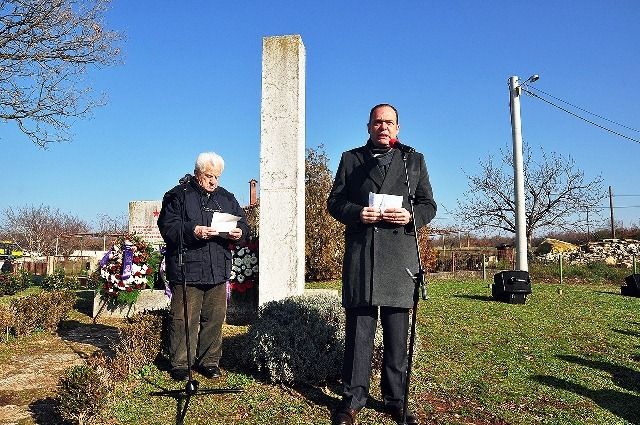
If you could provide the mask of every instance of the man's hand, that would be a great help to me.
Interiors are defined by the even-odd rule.
[[[370,224],[378,222],[382,219],[382,215],[380,212],[379,208],[373,207],[366,207],[361,210],[360,217],[362,223],[366,224]]]
[[[401,226],[408,224],[411,220],[411,216],[409,212],[404,208],[387,208],[382,214],[382,219],[392,224]]]
[[[197,239],[210,239],[215,236],[218,235],[218,231],[214,228],[212,227],[197,225],[194,230],[194,234]]]
[[[228,232],[228,238],[232,240],[239,240],[242,236],[243,233],[241,228],[235,228]]]

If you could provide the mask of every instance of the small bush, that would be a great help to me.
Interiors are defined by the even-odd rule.
[[[148,364],[152,363],[162,351],[164,338],[163,330],[167,328],[166,323],[168,316],[165,310],[150,312],[135,315],[129,320],[127,325],[120,330],[120,339],[115,348],[115,357],[106,360],[106,366],[113,379],[123,379],[131,373]]]
[[[75,293],[67,291],[56,291],[52,292],[43,292],[25,297],[14,299],[11,303],[11,309],[13,316],[20,319],[14,321],[13,325],[15,333],[17,337],[29,334],[38,330],[51,333],[55,332],[59,324],[68,314],[73,308],[75,301]]]
[[[56,291],[68,289],[73,290],[79,289],[79,283],[75,278],[66,277],[64,269],[56,269],[53,274],[45,276],[41,284],[42,288],[48,291]]]
[[[0,273],[0,296],[7,295],[14,295],[19,292],[29,287],[31,283],[31,276],[27,271],[21,270],[16,273]]]
[[[101,414],[106,407],[106,403],[109,390],[104,376],[99,373],[97,369],[84,365],[70,367],[61,378],[58,385],[57,394],[60,415],[66,420],[73,421],[79,424],[90,424]]]
[[[344,338],[345,314],[339,296],[330,294],[313,294],[315,295],[295,296],[279,301],[272,301],[261,307],[256,321],[249,329],[247,336],[247,348],[243,353],[242,361],[266,375],[270,381],[276,383],[291,384],[295,382],[311,384],[318,384],[333,380],[340,376],[344,357]],[[383,345],[382,328],[378,322],[373,349],[372,372],[376,373],[382,362]]]
[[[247,362],[266,374],[272,382],[281,383],[303,382],[314,383],[326,381],[339,376],[343,359],[344,347],[344,312],[338,296],[320,295],[291,297],[281,301],[275,301],[265,304],[259,311],[258,318],[248,331],[248,348],[245,353]]]

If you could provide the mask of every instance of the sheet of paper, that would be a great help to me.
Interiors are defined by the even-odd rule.
[[[378,207],[382,213],[389,208],[401,208],[402,206],[403,197],[402,196],[386,194],[378,194],[371,192],[369,194],[369,207]]]
[[[237,227],[237,222],[241,217],[226,213],[214,212],[213,214],[212,221],[210,226],[216,229],[220,233],[227,233],[233,229]]]

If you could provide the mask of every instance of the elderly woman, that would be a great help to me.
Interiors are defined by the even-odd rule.
[[[222,354],[222,326],[226,312],[226,283],[229,279],[231,268],[231,254],[228,240],[237,241],[249,234],[249,230],[244,213],[233,194],[219,186],[219,179],[225,166],[222,157],[212,152],[205,152],[197,157],[193,178],[189,175],[164,195],[158,225],[167,247],[166,260],[166,271],[173,293],[170,310],[169,345],[172,378],[176,380],[188,380],[188,374],[182,281],[186,283],[191,364],[199,372],[207,378],[214,378],[220,376],[219,362]],[[234,229],[223,233],[212,227],[212,217],[215,212],[227,213],[241,217]],[[181,243],[184,249],[182,269],[179,263],[179,254]]]

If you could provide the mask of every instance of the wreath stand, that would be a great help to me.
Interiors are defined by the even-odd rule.
[[[200,388],[198,381],[193,379],[190,339],[187,295],[186,290],[186,276],[183,255],[186,250],[184,246],[184,235],[180,230],[178,261],[182,274],[183,307],[183,311],[185,327],[185,338],[187,353],[187,361],[188,379],[183,390],[168,390],[152,392],[148,395],[155,396],[166,396],[175,398],[178,401],[176,413],[176,425],[183,425],[191,397],[199,395],[215,394],[234,393],[244,392],[242,388]],[[185,194],[189,180],[183,182],[183,188],[180,205],[180,229],[184,229],[184,214]]]

